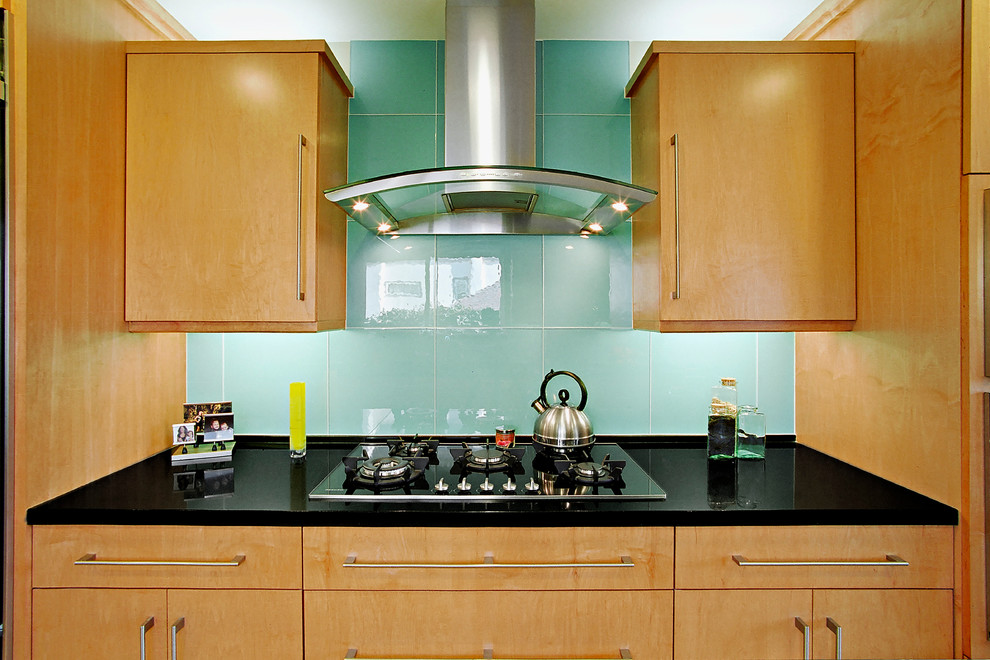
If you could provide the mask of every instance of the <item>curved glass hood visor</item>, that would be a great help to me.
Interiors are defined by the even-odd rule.
[[[607,233],[626,220],[639,208],[656,197],[655,191],[596,176],[565,171],[511,166],[471,166],[412,171],[345,185],[326,191],[325,195],[366,228],[379,233],[417,234],[552,234]]]

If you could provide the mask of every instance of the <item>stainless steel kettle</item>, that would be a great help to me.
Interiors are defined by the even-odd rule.
[[[551,370],[546,376],[541,386],[540,397],[532,402],[532,407],[540,413],[534,425],[533,443],[560,452],[564,452],[574,449],[591,446],[595,441],[593,427],[588,417],[583,411],[587,401],[587,390],[582,380],[572,372]],[[558,393],[560,404],[549,405],[546,394],[547,386],[551,379],[560,375],[571,376],[580,387],[581,395],[580,404],[576,407],[568,405],[569,393],[566,389],[561,389]]]

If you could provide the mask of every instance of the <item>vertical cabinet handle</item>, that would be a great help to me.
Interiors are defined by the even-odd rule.
[[[827,628],[834,633],[836,637],[836,660],[842,660],[842,629],[835,619],[827,616],[826,621]]]
[[[146,633],[153,627],[155,622],[154,617],[148,617],[142,624],[140,627],[140,660],[146,660]]]
[[[681,290],[680,279],[681,266],[680,261],[680,248],[679,219],[680,215],[679,202],[679,145],[678,134],[675,133],[670,139],[670,143],[674,148],[674,220],[675,242],[675,289],[671,295],[672,299],[679,299]]]
[[[303,194],[303,152],[306,145],[307,141],[304,135],[300,134],[298,136],[297,161],[297,263],[297,288],[296,299],[300,301],[304,300],[305,295],[302,287],[302,236]]]
[[[359,656],[357,648],[349,648],[343,660],[351,660],[355,659],[364,660],[442,660],[437,658],[426,658],[420,655],[400,658],[393,657],[383,658],[384,657]],[[494,649],[490,645],[483,648],[483,655],[480,660],[490,660],[494,658]],[[633,660],[630,650],[627,648],[619,648],[619,657],[623,660]],[[502,660],[555,660],[546,656],[540,656],[540,658],[506,658]],[[606,658],[583,658],[574,660],[609,660]],[[459,660],[479,660],[477,657],[458,659]]]
[[[810,641],[811,643],[810,628],[801,617],[795,617],[795,627],[803,633],[803,660],[810,660],[811,654]]]
[[[171,625],[171,660],[177,660],[177,633],[184,628],[185,622],[184,617],[180,617]]]

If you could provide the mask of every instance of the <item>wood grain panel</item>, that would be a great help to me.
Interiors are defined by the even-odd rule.
[[[715,527],[677,528],[675,577],[677,589],[855,587],[914,588],[951,588],[953,584],[953,531],[951,527],[875,526],[748,527]],[[740,566],[732,559],[735,554],[752,561],[882,561],[889,553],[908,561],[910,566],[825,566]]]
[[[166,658],[168,648],[168,621],[166,591],[159,589],[138,590],[76,589],[36,589],[33,593],[33,610],[31,643],[33,658],[99,658],[103,660],[133,660],[139,657],[141,627],[149,617],[154,617],[154,625],[144,636],[147,658]]]
[[[963,84],[963,174],[990,172],[990,0],[964,0],[963,58],[965,62]]]
[[[801,334],[796,336],[795,409],[797,440],[956,507],[960,506],[961,371],[960,198],[961,73],[960,64],[961,24],[960,4],[935,0],[861,1],[820,37],[858,40],[856,72],[858,312],[853,334]]]
[[[742,590],[706,591],[676,590],[675,595],[675,658],[731,658],[735,660],[790,660],[803,657],[803,634],[795,627],[795,617],[800,617],[810,625],[812,618],[812,592],[808,590]]]
[[[312,528],[303,529],[304,587],[310,589],[505,590],[533,589],[550,590],[579,589],[660,589],[673,587],[673,528]],[[357,563],[468,564],[482,563],[489,553],[495,563],[584,563],[617,564],[623,555],[631,557],[634,567],[605,566],[589,568],[551,567],[501,568],[343,568],[347,557],[354,554]]]
[[[838,590],[814,590],[813,658],[831,658],[840,657],[836,654],[837,636],[826,626],[826,618],[831,616],[842,628],[842,658],[953,658],[952,590]]]
[[[79,0],[38,3],[14,1],[10,43],[13,63],[10,82],[11,160],[12,321],[13,429],[8,454],[13,490],[8,506],[13,532],[14,600],[3,639],[13,657],[30,657],[31,530],[23,523],[26,508],[147,456],[169,445],[169,425],[180,416],[185,387],[184,338],[180,335],[135,336],[127,333],[124,321],[124,215],[125,65],[123,40],[155,38],[154,32],[117,0]]]
[[[301,531],[297,528],[152,526],[133,526],[94,525],[90,526],[37,526],[34,531],[34,585],[42,587],[166,587],[263,588],[299,589],[302,585],[301,552]],[[74,565],[75,561],[90,553],[95,554],[97,560],[228,562],[238,555],[244,555],[244,561],[238,566],[209,567],[197,566],[112,566]]]
[[[495,658],[619,658],[619,648],[628,648],[633,659],[663,660],[672,658],[673,597],[671,591],[611,591],[568,594],[552,591],[425,593],[417,591],[377,592],[346,592],[306,591],[305,596],[306,658],[343,658],[349,648],[357,649],[359,657],[434,658],[481,658],[484,647],[491,646]],[[418,634],[414,622],[428,622],[429,634]]]

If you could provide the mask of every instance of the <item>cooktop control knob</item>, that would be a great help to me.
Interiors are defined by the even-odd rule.
[[[467,480],[466,475],[457,485],[458,491],[462,493],[469,493],[471,489],[471,484]]]
[[[480,490],[484,493],[490,493],[494,490],[495,486],[494,484],[490,482],[489,478],[486,476],[485,480],[480,486]]]
[[[532,476],[529,481],[525,486],[525,488],[528,493],[534,494],[540,492],[540,485],[536,483]]]
[[[445,494],[449,491],[449,486],[442,477],[435,486],[436,493],[441,494]]]
[[[502,487],[502,490],[504,493],[511,494],[516,492],[516,484],[510,477]]]

